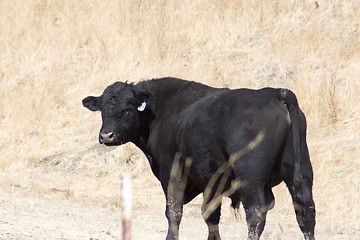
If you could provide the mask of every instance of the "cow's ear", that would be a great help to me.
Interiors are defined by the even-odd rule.
[[[152,94],[146,90],[141,86],[137,85],[136,84],[133,88],[137,102],[137,107],[138,111],[144,111],[146,107],[147,108],[152,108],[152,102],[151,98]]]
[[[82,101],[83,106],[87,108],[92,111],[99,111],[100,109],[100,97],[97,97],[89,96],[85,98]]]

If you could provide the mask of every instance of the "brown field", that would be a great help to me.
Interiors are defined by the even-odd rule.
[[[159,184],[153,176],[146,160],[140,151],[130,144],[115,148],[106,148],[96,143],[101,121],[100,116],[82,107],[81,100],[88,95],[99,95],[106,86],[117,80],[135,82],[156,77],[171,76],[197,81],[214,86],[236,88],[241,87],[258,88],[266,86],[290,88],[297,94],[299,103],[308,118],[308,143],[314,170],[314,198],[317,209],[316,239],[360,239],[360,13],[360,2],[356,0],[261,0],[256,1],[214,0],[173,1],[157,0],[62,1],[48,0],[1,0],[0,8],[0,239],[121,239],[121,201],[120,196],[121,172],[128,171],[132,172],[134,186],[133,239],[164,239],[167,227],[164,198]],[[275,188],[276,207],[269,212],[263,239],[302,239],[287,189],[283,184]],[[180,235],[181,239],[207,239],[207,228],[200,215],[201,196],[185,207]],[[220,228],[223,239],[246,239],[246,225],[244,213],[236,220],[231,209],[224,204]]]

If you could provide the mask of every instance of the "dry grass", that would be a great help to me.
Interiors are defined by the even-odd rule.
[[[358,220],[360,216],[360,41],[360,1],[321,0],[239,1],[166,1],[162,0],[144,1],[50,1],[43,0],[21,1],[2,0],[0,4],[0,162],[1,179],[7,186],[3,192],[15,197],[25,197],[19,193],[21,189],[31,196],[67,198],[107,206],[118,206],[118,183],[121,170],[132,170],[138,182],[144,184],[152,177],[141,153],[133,146],[106,149],[96,144],[100,120],[99,114],[93,114],[81,106],[81,99],[90,94],[100,94],[105,86],[116,80],[136,81],[163,76],[174,76],[197,81],[215,86],[260,88],[264,86],[287,87],[295,91],[308,120],[308,142],[315,172],[314,195],[318,212],[318,231],[359,234]],[[282,205],[275,219],[285,214],[295,223],[288,194],[282,186],[276,189],[277,206]],[[34,174],[46,182],[41,182]]]

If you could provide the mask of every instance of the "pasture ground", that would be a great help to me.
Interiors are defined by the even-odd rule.
[[[267,86],[290,88],[295,92],[308,121],[308,143],[315,176],[314,185],[314,198],[317,209],[316,239],[360,239],[360,17],[360,4],[358,0],[248,1],[221,0],[169,1],[160,0],[142,1],[119,0],[101,1],[64,1],[42,0],[17,1],[3,0],[0,4],[0,239],[121,239],[121,201],[120,196],[121,174],[125,170],[132,173],[134,185],[133,239],[161,239],[165,237],[167,226],[163,194],[142,153],[131,144],[115,148],[106,148],[97,144],[97,136],[101,123],[100,115],[89,111],[81,106],[81,100],[88,95],[100,95],[104,87],[117,80],[134,82],[155,77],[173,76],[197,81],[214,86],[236,88],[240,87],[259,88]],[[277,206],[268,213],[267,224],[261,239],[302,239],[295,217],[287,188],[282,184],[274,189]],[[181,239],[205,239],[207,230],[200,214],[201,196],[186,206],[181,228]],[[246,226],[244,212],[236,219],[225,198],[220,228],[223,239],[246,239]]]

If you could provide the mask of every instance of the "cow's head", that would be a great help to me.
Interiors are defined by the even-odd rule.
[[[120,145],[133,140],[139,136],[140,132],[140,115],[148,109],[146,100],[151,95],[138,85],[129,84],[120,82],[116,82],[105,89],[102,95],[98,97],[89,96],[83,99],[82,104],[91,111],[101,111],[102,119],[102,126],[99,135],[99,142],[109,146],[116,145]]]

